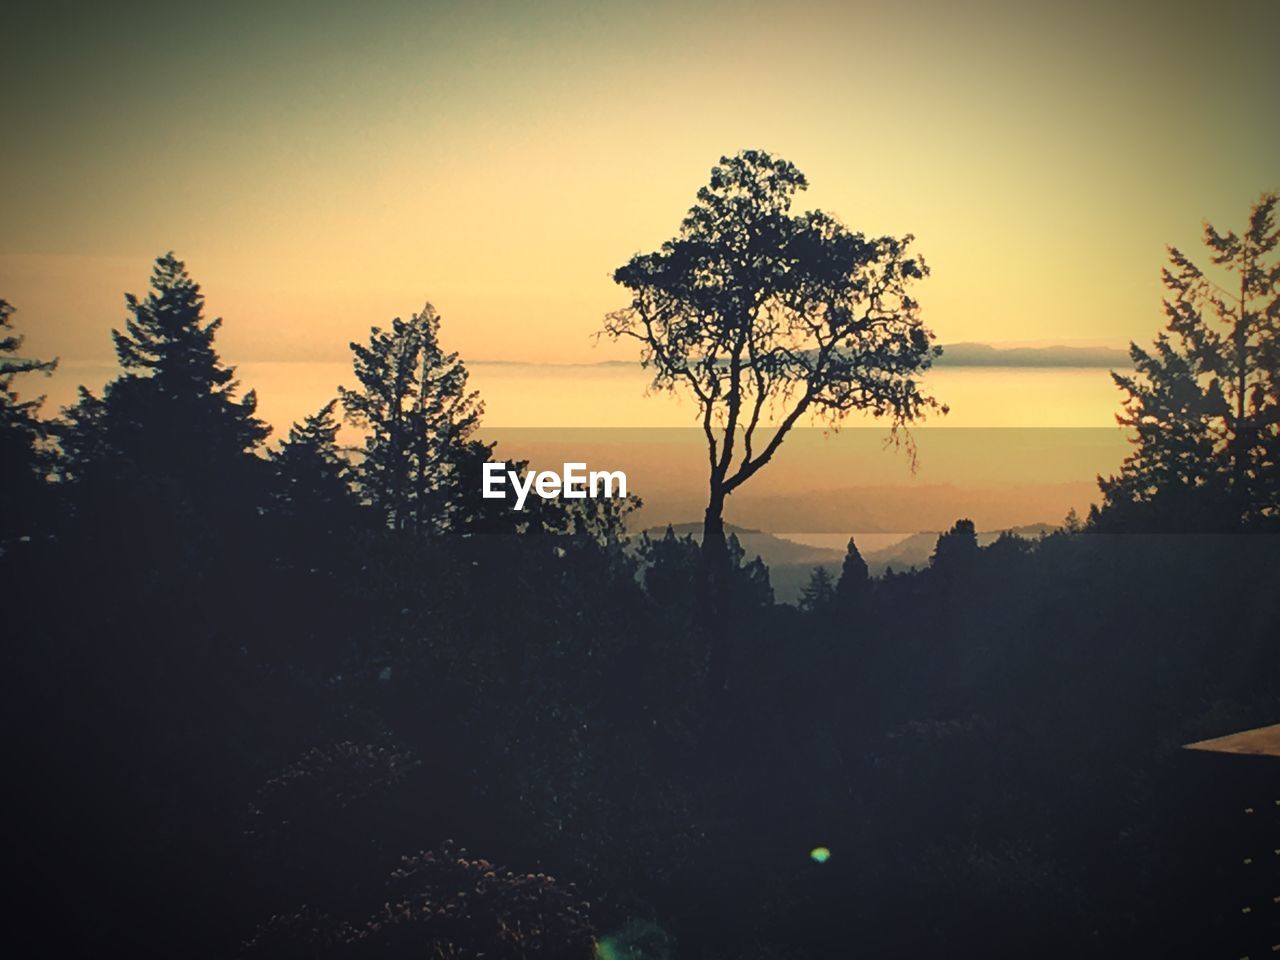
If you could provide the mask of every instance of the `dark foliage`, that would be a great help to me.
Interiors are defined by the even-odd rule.
[[[341,958],[420,956],[447,960],[482,956],[496,960],[591,960],[594,941],[587,905],[571,885],[563,886],[547,874],[518,874],[482,859],[472,859],[446,842],[441,848],[404,858],[387,885],[388,902],[356,926],[307,907],[270,919],[246,945],[243,956]]]
[[[0,509],[0,545],[11,539],[32,534],[48,523],[47,511],[49,499],[44,481],[51,468],[50,453],[46,445],[48,427],[38,416],[43,397],[23,399],[17,390],[17,377],[31,373],[52,373],[57,361],[44,361],[17,356],[25,338],[13,332],[12,316],[16,310],[6,301],[0,299],[0,488],[5,492]]]
[[[1172,247],[1162,278],[1170,296],[1163,303],[1169,326],[1155,341],[1153,353],[1130,344],[1135,373],[1112,376],[1126,395],[1125,410],[1116,420],[1134,431],[1134,449],[1117,475],[1099,480],[1104,499],[1091,518],[1095,528],[1112,531],[1229,532],[1240,530],[1280,531],[1280,305],[1280,261],[1274,256],[1280,237],[1275,218],[1277,195],[1265,193],[1254,207],[1244,232],[1223,234],[1206,224],[1203,241],[1228,290],[1180,251]]]
[[[791,214],[794,197],[809,186],[805,175],[789,161],[755,149],[722,158],[681,224],[679,234],[653,253],[633,256],[613,277],[632,296],[629,306],[608,316],[602,334],[639,342],[641,365],[652,372],[654,388],[687,393],[696,405],[707,445],[710,490],[702,538],[707,551],[721,549],[725,499],[770,461],[792,427],[806,414],[835,425],[855,409],[887,420],[895,431],[933,411],[947,409],[922,391],[917,377],[940,352],[920,318],[912,286],[929,274],[923,258],[909,251],[914,237],[867,237],[821,211]]]
[[[420,533],[439,532],[457,524],[454,515],[463,485],[462,463],[483,410],[477,392],[467,390],[468,373],[456,353],[445,353],[439,343],[440,317],[429,303],[407,321],[396,317],[389,331],[374,327],[367,346],[352,342],[357,389],[339,388],[348,419],[367,433],[357,483],[366,502],[384,518],[390,529]],[[479,451],[483,460],[489,451],[485,447]]]
[[[11,794],[14,952],[212,957],[591,957],[741,958],[1211,955],[1231,920],[1205,900],[1219,852],[1202,844],[1223,799],[1188,773],[1180,743],[1274,720],[1280,697],[1280,546],[1267,536],[1110,536],[1079,523],[1033,542],[1007,535],[981,548],[967,519],[940,537],[929,568],[873,580],[852,542],[838,579],[816,575],[802,609],[775,604],[766,567],[728,537],[720,624],[725,684],[708,697],[713,639],[699,610],[700,545],[690,537],[624,538],[626,505],[541,505],[521,516],[466,494],[489,449],[474,437],[477,405],[431,314],[372,337],[361,391],[410,383],[390,406],[354,406],[381,439],[350,460],[338,445],[333,403],[294,427],[278,450],[259,456],[264,431],[217,356],[194,282],[167,256],[116,344],[124,371],[99,397],[87,394],[59,425],[58,483],[24,460],[43,508],[29,535],[6,540],[0,570],[7,592],[3,703]],[[1150,433],[1143,460],[1203,471],[1194,443]],[[22,457],[38,455],[44,429],[5,379],[6,416],[24,410]],[[1266,490],[1271,468],[1250,445],[1249,489]],[[509,871],[446,843],[448,836],[522,869]]]

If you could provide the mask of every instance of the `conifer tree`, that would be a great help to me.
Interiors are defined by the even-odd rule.
[[[293,518],[308,519],[332,529],[333,525],[351,521],[354,517],[355,502],[352,487],[351,465],[344,456],[336,440],[340,426],[335,415],[337,400],[331,400],[315,413],[292,425],[287,438],[270,456],[275,472],[274,504],[280,513]]]
[[[1133,429],[1133,449],[1126,458],[1119,474],[1099,481],[1107,518],[1100,525],[1126,527],[1136,524],[1152,529],[1216,526],[1221,519],[1229,523],[1227,478],[1215,457],[1216,442],[1210,424],[1226,415],[1227,408],[1221,395],[1205,388],[1197,375],[1194,363],[1174,346],[1167,334],[1158,335],[1152,353],[1131,344],[1130,352],[1135,368],[1134,375],[1113,373],[1113,380],[1128,394],[1124,412],[1116,417],[1119,424]],[[1093,509],[1093,525],[1099,525],[1099,510]]]
[[[363,459],[357,467],[357,482],[364,499],[384,517],[389,528],[423,534],[447,529],[458,520],[450,505],[463,480],[463,462],[474,462],[471,439],[484,409],[477,392],[467,390],[468,374],[457,353],[446,353],[439,344],[440,317],[429,303],[407,321],[396,317],[389,331],[374,326],[367,345],[351,343],[358,389],[338,388],[348,421],[367,431]]]
[[[1062,528],[1067,533],[1072,535],[1081,533],[1084,529],[1084,524],[1074,506],[1072,506],[1064,518]]]
[[[726,585],[726,596],[730,609],[745,611],[774,605],[774,595],[768,567],[759,555],[748,561],[746,552],[736,533],[730,533],[727,542],[728,579]]]
[[[1091,514],[1095,527],[1165,529],[1271,528],[1280,523],[1280,261],[1274,256],[1280,237],[1275,218],[1277,195],[1265,193],[1253,208],[1245,231],[1223,233],[1206,223],[1203,238],[1215,271],[1211,275],[1174,247],[1161,277],[1170,295],[1163,301],[1168,323],[1150,352],[1130,344],[1136,374],[1112,374],[1126,395],[1124,411],[1116,420],[1133,430],[1134,448],[1117,475],[1098,479],[1105,502]]]
[[[14,309],[7,301],[0,299],[0,489],[5,490],[3,514],[0,518],[0,541],[19,534],[29,534],[32,520],[31,506],[40,496],[48,470],[48,458],[43,446],[48,430],[37,414],[44,397],[23,399],[14,386],[16,378],[24,373],[52,373],[57,361],[44,361],[16,356],[25,338],[13,332],[12,317]]]
[[[230,495],[270,430],[256,415],[256,394],[251,390],[238,400],[234,369],[222,363],[213,345],[222,320],[203,317],[204,297],[181,261],[169,252],[156,260],[147,297],[125,296],[129,313],[124,330],[112,330],[114,347],[123,373],[106,386],[101,399],[82,387],[80,403],[69,409],[61,432],[68,476],[82,479],[88,472],[103,471],[118,481],[127,477],[174,480],[187,493]]]
[[[825,567],[818,566],[813,569],[808,582],[803,589],[800,601],[800,608],[811,613],[829,609],[836,597],[836,588],[830,573]]]
[[[661,537],[655,537],[646,532],[641,535],[639,543],[639,554],[643,563],[643,583],[648,594],[660,607],[669,608],[691,605],[693,600],[692,589],[696,576],[699,546],[692,535],[678,536],[669,524]]]
[[[847,607],[864,597],[870,586],[869,568],[856,546],[854,538],[850,537],[848,543],[839,578],[836,584],[836,595],[843,606]]]

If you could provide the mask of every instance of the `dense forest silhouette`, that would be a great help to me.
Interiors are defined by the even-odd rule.
[[[1205,228],[1210,261],[1239,281],[1233,294],[1175,249],[1167,274],[1169,327],[1118,381],[1134,448],[1089,515],[1035,540],[1008,535],[983,548],[966,518],[940,537],[928,567],[873,578],[853,541],[838,576],[819,568],[796,606],[775,603],[767,567],[718,526],[733,479],[734,424],[708,416],[710,501],[703,538],[628,534],[629,502],[531,500],[523,512],[480,496],[480,465],[493,455],[463,360],[441,347],[441,318],[430,305],[352,344],[352,383],[272,446],[251,391],[219,357],[199,287],[173,253],[162,256],[114,339],[119,375],[49,420],[26,389],[51,364],[21,358],[13,308],[0,306],[6,686],[12,939],[24,951],[203,957],[798,958],[845,956],[1207,956],[1230,937],[1231,916],[1211,904],[1213,792],[1189,779],[1181,743],[1278,720],[1280,677],[1280,522],[1280,305],[1274,196],[1263,195],[1240,235]],[[618,271],[636,301],[607,322],[613,335],[639,332],[660,384],[682,379],[755,428],[754,401],[775,377],[785,402],[882,411],[896,427],[937,406],[915,379],[935,351],[904,284],[928,273],[895,238],[867,239],[820,212],[794,219],[785,209],[804,178],[786,162],[750,151],[722,161],[676,241]],[[815,323],[816,353],[775,339]],[[337,442],[343,418],[364,438],[358,451]],[[776,455],[782,439],[741,451],[744,461]],[[747,236],[737,262],[723,250]]]

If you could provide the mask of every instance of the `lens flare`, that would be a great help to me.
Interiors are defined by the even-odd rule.
[[[820,846],[810,851],[810,859],[817,863],[824,863],[828,861],[831,855],[830,849]]]

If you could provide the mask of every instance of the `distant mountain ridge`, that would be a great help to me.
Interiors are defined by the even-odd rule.
[[[939,366],[1072,367],[1095,368],[1127,368],[1133,366],[1127,350],[1107,347],[1079,347],[1059,345],[1036,347],[1000,347],[978,342],[962,342],[943,346],[943,353],[934,363]]]
[[[1130,368],[1132,364],[1127,350],[1110,347],[1053,345],[1034,347],[1000,347],[980,342],[960,342],[942,345],[942,355],[934,361],[935,366],[956,367],[1102,368]],[[473,360],[469,365],[561,367],[570,368],[595,367],[635,367],[635,361],[621,360],[558,363],[511,360]]]

